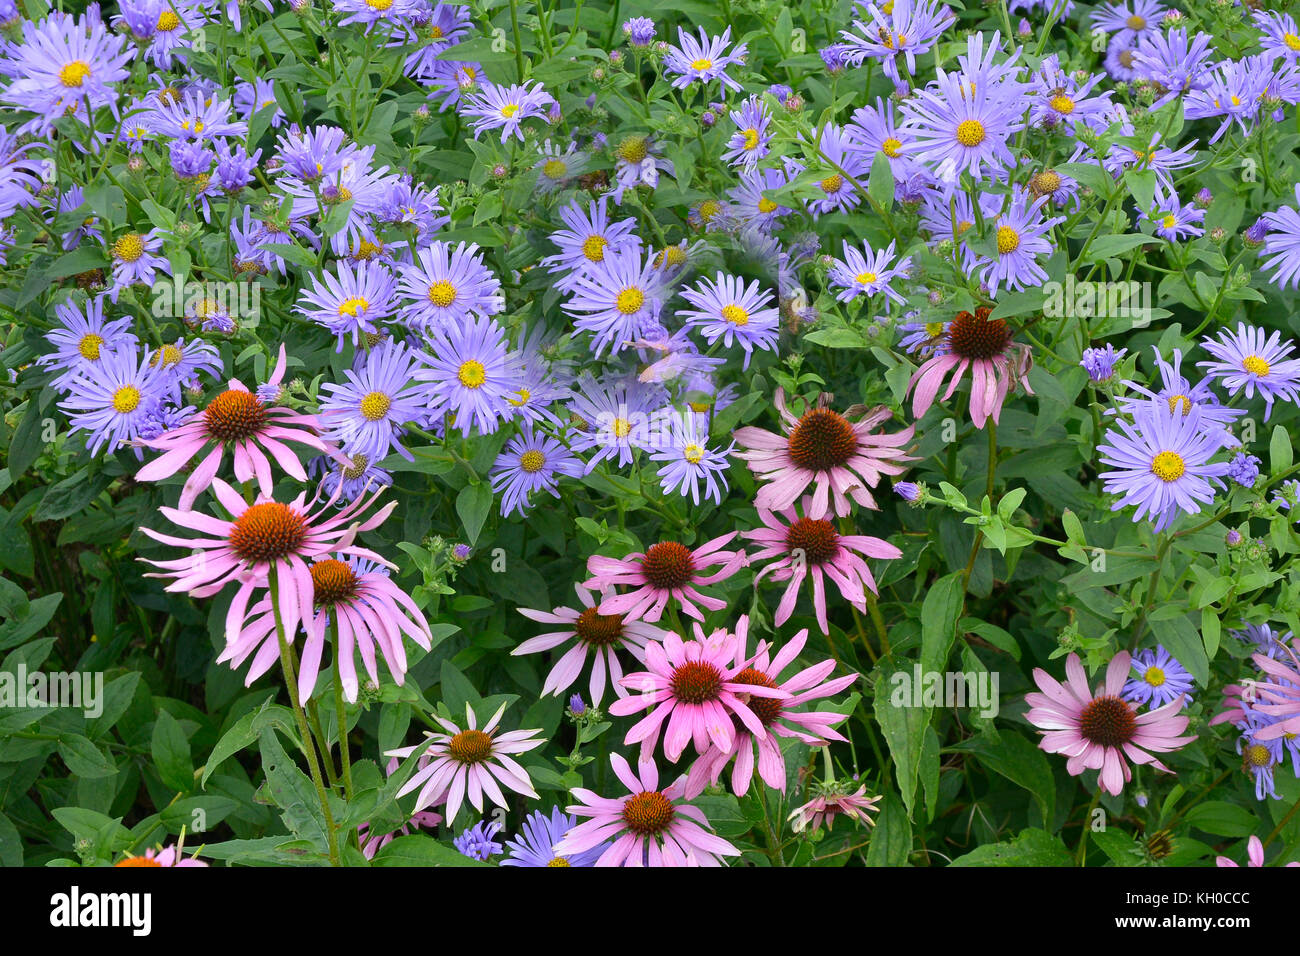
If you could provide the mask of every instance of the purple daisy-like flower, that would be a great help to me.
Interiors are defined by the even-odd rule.
[[[1229,464],[1228,477],[1243,487],[1252,488],[1258,479],[1260,472],[1261,459],[1243,451],[1236,454]]]
[[[771,120],[761,99],[755,94],[744,100],[739,110],[730,111],[730,118],[738,129],[729,139],[722,158],[732,165],[752,169],[769,151],[771,137],[768,130]]]
[[[509,350],[504,330],[490,317],[482,316],[459,324],[434,328],[429,332],[430,354],[419,353],[427,367],[416,372],[416,378],[429,383],[434,415],[455,414],[451,424],[468,437],[474,428],[481,434],[494,434],[502,420],[512,416],[511,399],[519,396],[520,378],[518,364]]]
[[[1044,220],[1040,215],[1049,198],[1044,195],[1034,200],[1026,190],[1015,187],[1006,210],[997,217],[994,226],[994,241],[996,253],[993,257],[977,256],[977,264],[984,265],[980,275],[981,282],[995,295],[1001,285],[1014,289],[1040,286],[1047,278],[1047,273],[1038,263],[1039,255],[1048,255],[1055,249],[1045,234],[1056,225],[1064,221],[1065,217],[1059,216]]]
[[[121,290],[133,284],[152,285],[157,271],[161,270],[169,275],[173,274],[169,258],[155,254],[162,248],[163,241],[155,228],[146,233],[127,232],[120,236],[111,246],[112,266],[112,284],[108,292],[109,297],[115,304]]]
[[[1194,684],[1192,676],[1163,646],[1157,645],[1154,650],[1149,649],[1138,652],[1130,661],[1134,674],[1123,686],[1122,697],[1128,701],[1154,709],[1182,698],[1186,705],[1192,702],[1191,692]]]
[[[130,317],[106,320],[104,314],[104,295],[86,301],[83,312],[74,302],[63,302],[55,307],[56,326],[46,335],[46,339],[56,350],[37,359],[37,364],[60,370],[52,382],[55,388],[64,389],[70,380],[89,371],[105,353],[123,350],[135,352],[138,339],[132,331],[133,321]]]
[[[1157,194],[1155,198],[1155,205],[1150,215],[1146,211],[1138,210],[1137,221],[1150,220],[1155,226],[1155,234],[1169,241],[1173,242],[1189,236],[1193,237],[1203,235],[1205,231],[1199,224],[1204,222],[1205,211],[1194,204],[1183,205],[1176,194],[1171,192],[1167,195]]]
[[[1099,384],[1109,381],[1113,377],[1115,364],[1127,353],[1127,349],[1116,350],[1113,345],[1107,343],[1104,347],[1084,349],[1079,365],[1084,368],[1092,382]]]
[[[1258,40],[1264,50],[1276,57],[1282,58],[1294,63],[1300,60],[1300,28],[1291,14],[1277,11],[1253,10],[1251,16],[1255,26],[1264,33]]]
[[[403,344],[390,339],[382,342],[368,353],[365,364],[359,370],[345,369],[345,384],[327,383],[321,386],[320,418],[327,427],[324,437],[339,444],[345,454],[352,458],[361,453],[371,462],[379,462],[394,449],[409,461],[414,457],[397,441],[406,424],[421,419],[428,410],[428,397],[416,381],[416,370],[420,368],[423,357]]]
[[[616,204],[621,204],[623,195],[629,189],[634,189],[641,184],[654,189],[657,185],[660,170],[675,176],[675,169],[671,162],[660,157],[660,148],[653,137],[641,134],[630,134],[622,139],[615,148],[616,166],[615,170],[616,180],[611,195]]]
[[[633,46],[639,48],[647,47],[655,39],[656,26],[653,20],[647,17],[638,16],[629,19],[623,23],[622,28],[623,32]]]
[[[853,139],[840,127],[833,123],[827,123],[815,136],[820,161],[831,165],[826,176],[815,182],[825,196],[808,202],[809,209],[816,215],[849,211],[861,204],[863,198],[850,180],[861,183],[870,171],[869,161]]]
[[[1104,77],[1100,74],[1091,75],[1081,83],[1061,68],[1056,53],[1045,58],[1033,80],[1030,121],[1038,126],[1051,127],[1066,124],[1073,128],[1090,117],[1101,115],[1108,109],[1111,90],[1095,94],[1093,90]]]
[[[1092,28],[1104,30],[1112,34],[1112,41],[1136,46],[1140,38],[1150,32],[1155,32],[1167,8],[1158,0],[1125,0],[1092,11],[1091,22]]]
[[[503,845],[495,841],[496,836],[503,827],[499,822],[481,821],[475,825],[466,829],[453,840],[453,845],[463,856],[485,863],[491,856],[503,853]]]
[[[187,342],[181,337],[174,342],[166,344],[152,352],[151,363],[163,369],[163,388],[168,398],[173,402],[179,404],[182,398],[182,390],[198,383],[199,372],[205,372],[214,378],[221,374],[222,369],[220,356],[216,346],[197,338]]]
[[[1199,514],[1202,505],[1211,502],[1215,495],[1214,486],[1223,487],[1219,477],[1227,473],[1228,463],[1210,461],[1222,446],[1224,435],[1221,429],[1204,429],[1201,410],[1195,407],[1185,415],[1154,403],[1138,410],[1133,423],[1121,420],[1107,432],[1098,450],[1100,461],[1115,468],[1101,474],[1105,491],[1122,497],[1112,505],[1112,511],[1135,505],[1134,522],[1149,516],[1157,533],[1169,527],[1180,514]]]
[[[489,473],[493,492],[501,494],[501,513],[504,517],[517,510],[522,516],[531,505],[530,496],[537,491],[548,491],[554,498],[559,498],[558,481],[559,476],[578,478],[584,474],[584,464],[560,441],[544,433],[534,432],[530,423],[526,424],[520,433],[509,441],[494,463]]]
[[[392,473],[371,463],[367,456],[360,454],[350,456],[351,466],[327,456],[318,456],[310,461],[307,470],[312,477],[319,478],[319,494],[327,500],[335,502],[337,507],[342,508],[367,492],[386,488],[392,485]]]
[[[574,318],[574,327],[593,334],[592,348],[598,359],[607,347],[616,354],[641,335],[656,318],[663,301],[664,288],[661,274],[654,264],[654,259],[639,247],[611,255],[607,254],[587,274],[578,276],[572,283],[573,296],[562,308]]]
[[[578,429],[571,435],[571,448],[576,452],[596,452],[587,460],[586,473],[593,471],[601,461],[617,457],[617,463],[621,468],[632,463],[635,449],[652,449],[649,425],[649,414],[664,405],[665,394],[662,387],[632,379],[598,381],[585,372],[574,384],[570,412]]]
[[[1008,138],[1022,128],[1020,96],[1012,96],[988,79],[964,83],[958,74],[940,70],[933,88],[918,90],[915,98],[906,101],[905,107],[913,121],[915,145],[908,149],[908,154],[931,166],[942,181],[954,183],[962,172],[969,172],[976,181],[1015,163],[1007,145]]]
[[[67,396],[58,406],[69,416],[72,432],[88,430],[87,446],[92,456],[97,455],[103,445],[109,453],[121,444],[137,438],[165,399],[167,383],[162,367],[152,362],[148,352],[141,354],[134,344],[125,344],[112,351],[102,350],[98,361],[86,367],[66,384]]]
[[[668,447],[651,455],[652,460],[659,463],[659,475],[661,487],[665,494],[675,491],[684,497],[689,495],[695,505],[700,505],[700,482],[704,483],[704,499],[712,498],[719,506],[729,487],[725,475],[730,466],[729,456],[734,448],[734,443],[723,449],[709,448],[707,424],[691,413],[672,416],[671,436]]]
[[[900,56],[904,59],[909,76],[916,72],[916,59],[930,50],[936,40],[955,21],[955,12],[939,0],[898,0],[880,5],[858,1],[859,19],[854,20],[852,30],[840,31],[847,48],[844,55],[847,62],[856,66],[868,58],[881,60],[886,75],[900,85],[902,81],[897,61]]]
[[[482,132],[501,129],[500,141],[503,145],[512,135],[523,141],[522,123],[527,119],[535,117],[545,118],[555,101],[539,82],[503,86],[484,81],[477,92],[468,95],[458,108],[460,114],[472,118],[475,140]]]
[[[737,91],[741,90],[740,84],[726,74],[726,67],[735,64],[743,64],[747,51],[746,44],[740,43],[728,52],[731,30],[728,26],[721,36],[710,38],[701,26],[698,41],[679,26],[678,31],[678,46],[670,46],[665,56],[664,67],[667,72],[675,77],[671,85],[675,88],[682,89],[697,81],[706,84],[716,79],[725,87]]]
[[[611,845],[608,841],[590,848],[564,856],[557,856],[553,849],[578,823],[577,818],[567,815],[558,807],[553,807],[549,817],[543,811],[535,811],[522,823],[520,832],[514,839],[506,842],[505,847],[509,855],[499,865],[507,867],[592,867]],[[653,38],[653,24],[651,24],[649,37]]]
[[[191,89],[179,97],[171,96],[155,105],[150,122],[151,129],[156,135],[200,141],[224,138],[244,138],[248,132],[248,125],[241,120],[230,120],[231,104],[229,100],[209,96],[198,90]]]
[[[1213,39],[1210,35],[1199,32],[1189,40],[1187,30],[1182,27],[1163,33],[1156,31],[1144,31],[1133,58],[1134,69],[1139,76],[1163,88],[1166,92],[1152,103],[1151,110],[1157,109],[1191,90],[1202,88],[1205,83],[1204,74]]]
[[[265,108],[274,107],[270,122],[271,128],[278,128],[283,125],[285,118],[284,110],[279,106],[273,81],[260,77],[255,77],[250,81],[240,81],[235,84],[233,103],[237,114],[241,116],[245,122],[251,122],[253,116]]]
[[[605,197],[589,202],[586,210],[576,201],[560,210],[560,218],[566,227],[552,232],[549,238],[561,251],[542,260],[552,273],[563,273],[554,285],[560,291],[572,291],[580,277],[594,275],[606,258],[639,248],[640,240],[636,234],[636,220],[626,219],[615,222],[610,221]]]
[[[1222,404],[1210,385],[1210,379],[1204,379],[1194,384],[1181,373],[1182,351],[1175,349],[1172,354],[1172,362],[1163,361],[1158,347],[1153,346],[1156,365],[1161,381],[1161,387],[1154,392],[1135,382],[1125,381],[1124,386],[1140,394],[1142,398],[1125,397],[1118,400],[1119,412],[1132,415],[1147,403],[1167,406],[1170,411],[1187,415],[1194,408],[1198,408],[1203,422],[1208,426],[1216,426],[1228,432],[1235,419],[1245,414],[1244,410],[1232,408]]]
[[[729,206],[734,219],[744,231],[755,231],[766,234],[771,232],[781,218],[790,214],[793,210],[764,195],[785,186],[789,181],[789,174],[783,168],[756,168],[751,170],[741,169],[738,182],[728,193]]]
[[[833,286],[838,287],[837,300],[845,302],[850,301],[860,295],[873,296],[882,292],[886,298],[885,310],[887,314],[891,301],[899,305],[905,304],[905,299],[889,285],[896,278],[906,275],[911,266],[911,258],[905,256],[895,263],[895,243],[891,240],[887,247],[877,252],[864,243],[862,252],[845,240],[843,247],[844,258],[834,260],[827,277]]]
[[[1137,47],[1129,41],[1123,41],[1112,38],[1109,43],[1103,65],[1111,79],[1117,82],[1130,82],[1137,78],[1136,61]]]
[[[1269,280],[1283,289],[1288,285],[1295,289],[1300,283],[1300,211],[1290,206],[1284,206],[1273,212],[1267,213],[1247,231],[1247,241],[1251,240],[1251,230],[1258,232],[1265,230],[1259,255],[1267,258],[1263,268],[1274,271]],[[1300,182],[1295,185],[1296,203],[1300,207]]]
[[[1200,345],[1214,357],[1214,361],[1198,362],[1198,367],[1206,369],[1206,375],[1220,381],[1232,396],[1243,390],[1249,400],[1257,389],[1267,405],[1264,420],[1268,421],[1275,399],[1296,402],[1300,396],[1300,359],[1287,359],[1295,347],[1295,342],[1281,343],[1281,333],[1276,331],[1268,336],[1267,330],[1239,323],[1236,330],[1221,330],[1218,340],[1206,337]]]
[[[401,318],[410,327],[423,330],[436,330],[463,326],[471,316],[488,317],[500,312],[505,308],[499,281],[484,264],[476,244],[458,243],[454,249],[447,242],[438,240],[418,251],[414,262],[398,268],[398,293],[415,301],[403,311]]]
[[[746,352],[742,368],[747,368],[754,349],[775,350],[779,335],[780,315],[770,291],[761,291],[756,280],[746,286],[744,280],[718,272],[715,280],[701,279],[696,287],[683,290],[681,295],[693,308],[680,312],[687,326],[698,330],[711,346],[720,339],[728,349],[737,344]]]
[[[336,352],[341,352],[346,340],[350,339],[354,346],[359,346],[364,336],[379,334],[379,322],[390,317],[396,312],[395,280],[383,263],[362,261],[354,266],[345,261],[335,262],[334,271],[309,275],[310,287],[302,290],[294,311],[329,330],[337,339]]]
[[[1191,90],[1186,96],[1184,102],[1184,115],[1189,120],[1221,117],[1223,121],[1209,141],[1210,146],[1216,143],[1235,121],[1243,135],[1250,135],[1265,92],[1273,78],[1272,71],[1247,62],[1250,58],[1241,61],[1223,60],[1206,73],[1204,88]]]

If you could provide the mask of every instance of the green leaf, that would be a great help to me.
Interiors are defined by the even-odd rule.
[[[89,739],[79,734],[62,734],[58,740],[58,752],[73,775],[78,777],[97,778],[116,774],[118,769],[114,762],[108,757]]]
[[[194,776],[188,737],[176,719],[167,710],[159,710],[152,734],[151,750],[154,763],[164,784],[176,791],[187,792],[193,789]]]
[[[1287,427],[1283,425],[1276,425],[1273,431],[1270,442],[1270,469],[1273,474],[1279,474],[1290,468],[1293,462],[1293,450]]]
[[[931,708],[922,705],[912,706],[919,698],[921,688],[913,688],[912,700],[894,702],[892,684],[902,684],[893,678],[898,674],[910,684],[913,674],[900,668],[890,672],[882,669],[875,685],[874,714],[888,745],[895,765],[898,787],[910,819],[913,811],[924,735],[930,720]]]
[[[471,546],[475,544],[493,502],[493,494],[487,485],[481,483],[468,485],[459,492],[456,502],[456,511],[461,520],[466,532],[468,542]]]
[[[1206,801],[1195,805],[1187,813],[1185,818],[1187,823],[1210,834],[1231,837],[1244,837],[1256,833],[1259,828],[1259,820],[1256,815],[1239,806],[1222,801]]]
[[[872,831],[867,853],[867,866],[907,866],[913,843],[912,824],[899,800],[891,792],[886,794]]]
[[[954,572],[936,581],[927,592],[921,610],[922,640],[920,660],[923,672],[944,670],[956,635],[956,627],[964,599],[964,583],[962,572]]]
[[[378,867],[480,867],[489,865],[465,856],[457,850],[423,834],[413,834],[398,837],[378,851],[372,861],[372,865]]]
[[[980,846],[973,851],[952,861],[951,866],[1045,866],[1052,867],[1072,865],[1073,861],[1068,851],[1060,839],[1040,829],[1025,829],[1012,841]]]
[[[267,727],[277,727],[286,737],[298,743],[292,712],[283,706],[272,704],[269,699],[261,707],[244,715],[224,734],[213,749],[204,766],[200,781],[201,787],[205,787],[210,776],[225,760],[251,745]]]
[[[884,152],[878,152],[873,161],[870,172],[867,192],[876,203],[884,210],[890,210],[895,196],[895,182],[889,159]]]
[[[982,765],[1030,792],[1038,803],[1044,821],[1050,823],[1054,814],[1055,784],[1050,765],[1043,751],[1021,734],[1012,729],[1001,728],[996,741],[982,735],[964,742],[960,748],[974,753]]]

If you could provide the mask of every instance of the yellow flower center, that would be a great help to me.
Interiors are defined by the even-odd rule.
[[[818,184],[823,191],[829,195],[835,194],[843,187],[843,179],[839,174],[834,174],[822,180]]]
[[[701,58],[692,61],[691,65],[692,69],[699,71],[704,71],[710,69],[714,62],[708,58]]]
[[[711,199],[702,201],[698,207],[698,213],[702,221],[707,223],[713,220],[717,216],[721,208],[721,204],[716,200]]]
[[[924,327],[927,335],[933,338],[941,334],[944,329],[944,323],[941,321],[931,321],[933,322],[926,323]]]
[[[1183,416],[1185,416],[1190,413],[1191,407],[1191,402],[1188,396],[1180,394],[1169,396],[1168,400],[1169,412],[1174,413],[1181,404]]]
[[[657,254],[654,264],[657,268],[668,266],[674,267],[682,265],[686,260],[686,252],[678,246],[668,246]]]
[[[535,450],[531,450],[524,453],[520,458],[520,466],[523,471],[530,473],[535,473],[541,470],[545,464],[545,457],[542,452]]]
[[[101,346],[106,342],[102,337],[94,333],[87,333],[80,340],[78,346],[78,350],[81,356],[90,361],[95,361],[99,359]]]
[[[733,304],[725,305],[721,310],[721,314],[724,320],[738,326],[744,326],[748,324],[749,318],[749,314],[743,307]]]
[[[367,298],[359,296],[349,298],[338,304],[337,313],[340,316],[346,315],[353,318],[357,317],[358,313],[368,311],[370,304]]]
[[[562,178],[567,174],[567,166],[563,161],[556,159],[552,159],[545,162],[542,168],[543,175],[550,179],[555,180]]]
[[[442,28],[436,24],[432,24],[429,28],[428,33],[428,37],[433,40],[441,39],[444,35]]]
[[[116,258],[128,262],[134,262],[141,258],[144,252],[144,245],[142,237],[135,233],[129,233],[116,240],[113,249],[113,253]]]
[[[59,79],[63,86],[70,88],[78,88],[82,86],[85,79],[92,73],[88,64],[81,60],[74,60],[59,71]]]
[[[1284,42],[1288,48],[1294,51],[1300,52],[1300,37],[1292,33],[1286,33],[1283,38]]]
[[[1172,214],[1166,214],[1161,221],[1164,229],[1173,229],[1176,225],[1176,217]]]
[[[766,197],[761,197],[756,207],[760,213],[770,213],[778,208],[778,203]]]
[[[645,296],[643,291],[635,287],[629,287],[624,289],[617,295],[615,304],[618,311],[625,315],[632,315],[640,311],[644,304]]]
[[[448,280],[443,279],[435,282],[430,286],[427,295],[430,302],[439,307],[445,308],[450,306],[457,297],[457,288]]]
[[[164,368],[168,368],[177,364],[182,360],[183,356],[181,349],[173,344],[166,344],[156,352],[151,363],[151,364],[157,366],[160,362]]]
[[[387,11],[392,5],[395,0],[365,0],[368,6],[378,11]]]
[[[1020,237],[1017,231],[1011,226],[1004,225],[997,228],[996,241],[998,253],[1002,255],[1014,252],[1020,246]]]
[[[508,119],[511,118],[519,112],[519,105],[511,103],[503,106],[500,111],[501,116]]]
[[[889,137],[882,143],[881,150],[888,158],[896,158],[900,155],[902,144],[897,138]]]
[[[959,144],[969,148],[977,146],[983,142],[986,136],[984,125],[978,120],[969,119],[961,122],[958,126],[956,132],[956,138]]]
[[[632,163],[639,163],[645,159],[648,154],[648,144],[646,138],[642,136],[633,135],[625,138],[616,149],[617,156],[627,162]]]
[[[135,385],[126,385],[119,388],[113,393],[112,404],[113,408],[117,413],[126,414],[132,412],[139,406],[141,399],[141,393]]]
[[[1158,687],[1164,684],[1166,680],[1166,674],[1158,667],[1152,666],[1148,668],[1143,677],[1144,681],[1153,687]]]
[[[600,262],[604,260],[605,256],[605,249],[609,242],[602,235],[591,235],[583,243],[581,248],[584,256],[590,261],[595,262]]]
[[[458,371],[458,378],[461,384],[468,388],[476,389],[482,386],[486,379],[485,367],[477,360],[471,359],[463,362]]]
[[[703,459],[704,451],[701,446],[694,444],[689,444],[683,447],[683,456],[688,463],[697,464]]]
[[[964,220],[957,223],[956,228],[956,232],[957,236],[961,236],[973,226],[973,222]]]
[[[520,388],[518,392],[518,399],[512,398],[507,400],[516,407],[521,407],[527,404],[531,397],[531,391],[527,388]]]
[[[546,864],[547,867],[570,867],[571,863],[566,859],[562,857],[555,857]]]
[[[1154,456],[1151,466],[1152,473],[1163,482],[1169,482],[1174,481],[1182,477],[1186,471],[1185,461],[1177,452],[1163,451]]]
[[[632,427],[630,421],[624,418],[616,418],[613,423],[613,432],[616,437],[621,438],[627,437],[630,433]]]
[[[877,281],[878,275],[873,272],[862,272],[855,277],[855,281],[863,285],[869,285]]]
[[[179,27],[181,22],[176,13],[170,10],[165,10],[160,13],[157,23],[157,30],[164,32],[169,32],[173,31]]]
[[[1244,370],[1254,375],[1262,377],[1267,376],[1270,371],[1270,365],[1266,360],[1257,355],[1249,355],[1242,360],[1242,366]]]
[[[1063,94],[1058,94],[1051,99],[1049,105],[1055,111],[1064,115],[1069,115],[1075,110],[1075,104],[1072,98]]]
[[[379,391],[372,391],[363,397],[360,403],[360,411],[365,419],[372,422],[382,419],[387,413],[391,407],[391,399],[386,393]]]
[[[1146,28],[1146,18],[1135,14],[1128,17],[1126,21],[1126,27],[1131,30],[1136,31],[1140,31]]]
[[[744,129],[744,137],[743,148],[747,151],[751,151],[758,147],[759,139],[759,134],[757,130],[753,128]]]

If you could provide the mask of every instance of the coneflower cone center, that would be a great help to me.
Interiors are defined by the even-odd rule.
[[[1080,734],[1091,742],[1102,746],[1119,747],[1131,741],[1137,730],[1136,716],[1131,706],[1122,699],[1112,696],[1099,696],[1085,706],[1080,716]]]
[[[747,703],[748,707],[766,727],[775,722],[782,712],[781,701],[766,697],[750,697]],[[732,683],[771,688],[775,688],[776,684],[768,675],[753,667],[747,667],[732,678]]]
[[[623,631],[623,614],[601,615],[594,607],[585,609],[575,622],[574,629],[579,639],[586,644],[598,647],[613,645],[621,643]]]
[[[267,422],[267,409],[259,399],[252,393],[235,389],[231,389],[216,396],[205,409],[204,415],[207,429],[213,437],[226,442],[248,439],[260,432]]]
[[[989,320],[990,310],[986,307],[981,307],[973,314],[967,311],[959,312],[949,324],[948,334],[951,351],[959,357],[970,360],[987,360],[1004,353],[1010,343],[1010,332],[1004,320]]]
[[[786,544],[792,555],[802,554],[805,561],[810,565],[821,565],[831,560],[838,551],[838,534],[830,521],[805,518],[799,519],[790,525],[786,533]]]
[[[451,757],[459,762],[467,764],[480,763],[486,761],[491,754],[492,744],[492,739],[488,734],[478,730],[471,729],[462,731],[453,736],[448,744],[448,752]]]
[[[310,569],[314,590],[314,604],[319,607],[331,606],[348,601],[355,595],[358,579],[352,568],[344,562],[336,559],[329,559],[313,564]]]
[[[657,543],[648,548],[642,561],[642,572],[646,580],[652,587],[663,590],[671,590],[685,587],[690,581],[694,571],[694,562],[691,550],[678,542],[667,541]]]
[[[230,546],[241,559],[253,562],[271,562],[297,552],[306,539],[308,528],[304,516],[287,505],[277,502],[264,502],[252,505],[234,521],[229,537]]]
[[[132,856],[123,860],[113,865],[116,867],[124,867],[128,868],[141,867],[162,867],[162,864],[155,859],[144,856]]]
[[[643,791],[629,797],[624,803],[622,813],[623,820],[628,829],[639,836],[650,836],[658,834],[667,829],[672,822],[675,812],[671,801],[659,791]]]
[[[670,689],[675,699],[688,704],[699,704],[717,699],[721,694],[722,676],[717,667],[710,663],[702,661],[687,661],[674,669],[670,678]]]
[[[858,440],[852,425],[841,415],[829,409],[810,409],[796,424],[788,437],[788,449],[790,457],[795,465],[811,471],[826,471],[845,464],[857,450]]]

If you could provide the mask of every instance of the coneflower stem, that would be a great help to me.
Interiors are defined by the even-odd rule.
[[[335,825],[325,789],[310,730],[298,694],[297,679],[290,658],[290,648],[286,639],[284,626],[278,599],[278,576],[274,563],[269,571],[269,587],[283,674],[300,736],[302,748],[308,764],[310,775],[320,803],[326,826],[328,854],[331,865],[340,866]]]

